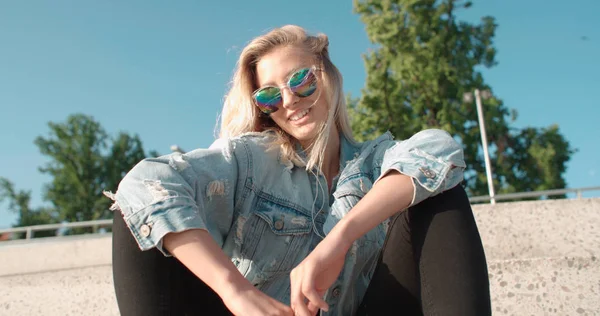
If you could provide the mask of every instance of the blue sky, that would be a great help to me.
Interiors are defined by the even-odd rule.
[[[47,121],[61,122],[74,112],[92,115],[111,135],[121,131],[140,134],[146,150],[153,149],[166,154],[173,143],[186,150],[208,146],[213,140],[213,129],[240,49],[252,38],[274,27],[286,24],[298,24],[313,32],[323,32],[329,36],[331,56],[345,77],[345,91],[357,96],[364,84],[365,72],[361,55],[370,45],[359,17],[353,13],[351,1],[185,1],[0,1],[0,176],[10,179],[18,189],[32,190],[33,206],[42,205],[42,186],[51,179],[37,171],[46,161],[33,143],[36,136],[48,134]],[[514,127],[532,126],[541,127],[557,123],[565,136],[578,151],[569,163],[566,175],[568,187],[600,186],[600,151],[598,147],[600,103],[596,93],[600,85],[600,20],[596,17],[600,9],[600,2],[596,0],[558,1],[476,0],[472,9],[459,13],[461,19],[476,21],[486,15],[495,16],[499,25],[495,42],[498,66],[484,72],[485,78],[507,107],[517,109],[520,115]],[[0,227],[10,226],[17,218],[8,212],[5,203],[0,205]],[[600,191],[583,195],[600,197]]]

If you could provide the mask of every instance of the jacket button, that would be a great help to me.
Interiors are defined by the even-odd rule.
[[[332,296],[335,298],[339,297],[341,293],[341,289],[340,291],[339,287],[335,287],[337,288],[334,288],[332,292]]]
[[[277,220],[274,224],[275,229],[279,230],[283,229],[284,225],[284,224],[283,220]]]
[[[140,227],[140,232],[143,237],[147,237],[149,236],[151,232],[151,228],[147,225],[145,224]]]
[[[436,177],[436,173],[427,167],[420,167],[419,169],[425,176],[426,177],[431,179]]]

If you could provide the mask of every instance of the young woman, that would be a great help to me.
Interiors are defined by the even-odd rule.
[[[253,40],[242,51],[222,113],[220,139],[208,149],[144,160],[129,172],[112,198],[123,216],[115,216],[113,234],[113,273],[118,304],[122,315],[333,315],[491,315],[488,277],[484,251],[466,194],[459,185],[465,165],[461,146],[442,130],[425,130],[404,141],[394,141],[389,133],[365,144],[353,141],[342,88],[342,76],[329,58],[326,35],[310,36],[299,26],[283,26]]]

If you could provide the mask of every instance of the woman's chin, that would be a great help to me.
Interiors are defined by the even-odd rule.
[[[296,139],[300,141],[301,142],[307,142],[313,140],[316,136],[317,138],[317,131],[316,127],[312,124],[310,125],[306,125],[301,128],[297,129],[292,133],[289,133]]]

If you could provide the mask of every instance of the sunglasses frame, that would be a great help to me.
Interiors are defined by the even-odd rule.
[[[286,88],[290,89],[293,94],[301,98],[310,97],[316,90],[316,86],[314,91],[310,94],[306,96],[300,95],[294,92],[290,84],[291,79],[297,74],[302,71],[308,69],[309,71],[306,76],[308,76],[311,72],[314,76],[317,83],[318,81],[317,71],[319,71],[322,69],[314,65],[313,66],[305,67],[298,69],[291,74],[289,76],[285,84],[281,86],[271,85],[264,86],[257,89],[252,93],[252,97],[253,101],[262,113],[269,115],[279,110],[279,108],[283,101],[282,90]],[[273,106],[273,111],[265,111],[261,109],[255,96],[260,92],[269,88],[276,88],[280,91],[278,93],[280,100],[277,106]]]

